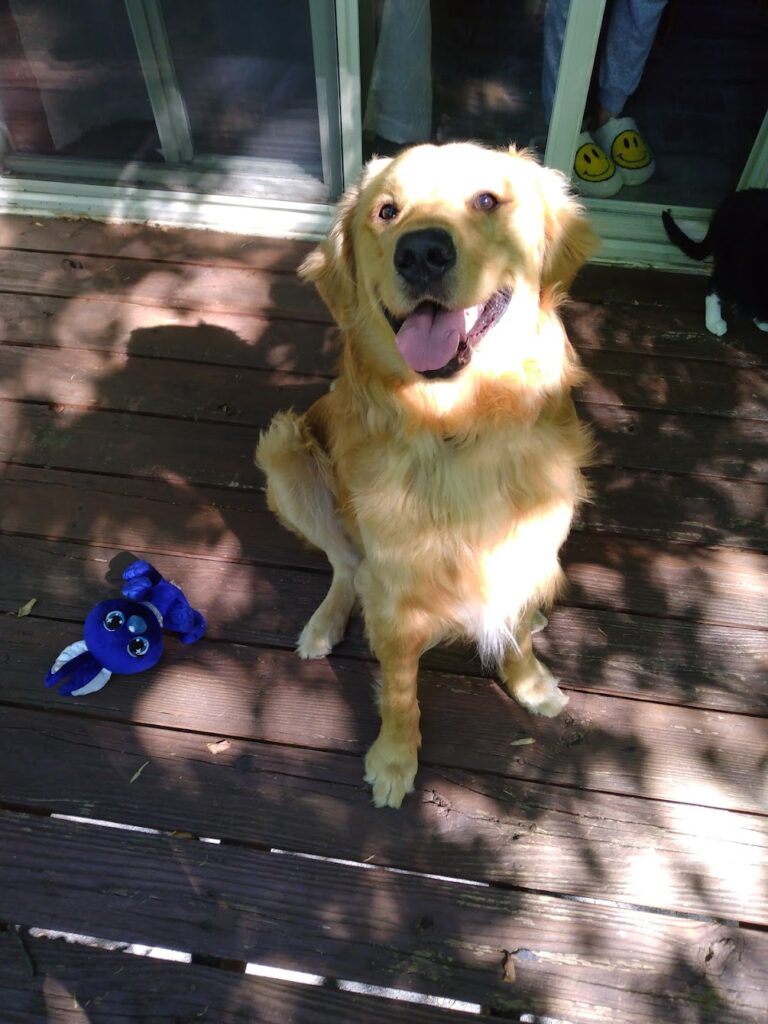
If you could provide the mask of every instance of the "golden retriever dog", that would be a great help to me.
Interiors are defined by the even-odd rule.
[[[550,673],[534,656],[531,637],[562,584],[558,554],[585,489],[581,473],[591,444],[572,407],[571,388],[583,375],[557,314],[558,299],[596,244],[583,212],[558,172],[544,168],[526,153],[461,144],[415,146],[392,159],[374,159],[341,201],[328,237],[306,259],[299,274],[314,283],[341,329],[342,351],[336,384],[302,416],[291,411],[276,415],[257,447],[257,464],[266,472],[268,504],[286,526],[325,552],[334,572],[329,592],[301,633],[297,653],[304,658],[323,658],[342,637],[351,612],[359,600],[371,646],[381,665],[380,732],[365,758],[365,772],[376,806],[398,807],[415,782],[420,734],[416,675],[421,654],[439,642],[470,638],[486,663],[495,665],[510,694],[531,712],[554,717],[568,701]]]

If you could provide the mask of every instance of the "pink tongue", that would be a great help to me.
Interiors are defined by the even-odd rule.
[[[466,335],[469,326],[467,322],[468,314],[474,314],[475,310],[458,310],[452,311],[440,309],[430,302],[423,302],[405,319],[396,336],[396,344],[401,354],[407,363],[413,370],[420,372],[438,369],[444,366],[454,357],[461,341]]]

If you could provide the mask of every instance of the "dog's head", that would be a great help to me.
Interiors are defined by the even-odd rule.
[[[344,195],[328,237],[306,260],[299,273],[313,281],[341,328],[367,327],[367,335],[374,335],[390,367],[399,366],[425,378],[450,378],[464,368],[513,305],[519,306],[524,295],[537,306],[547,295],[564,290],[595,246],[595,238],[563,175],[541,166],[525,152],[490,150],[467,142],[441,146],[424,145],[407,150],[394,159],[376,159],[367,165],[358,183]]]

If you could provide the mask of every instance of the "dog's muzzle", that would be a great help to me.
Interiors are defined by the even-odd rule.
[[[404,319],[397,318],[384,307],[384,312],[395,334],[398,350],[411,369],[429,379],[444,379],[452,377],[470,362],[474,348],[503,315],[509,305],[511,292],[501,291],[494,294],[484,305],[455,310],[450,310],[431,301],[423,301]]]

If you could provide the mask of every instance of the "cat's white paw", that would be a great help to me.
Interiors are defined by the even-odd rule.
[[[706,327],[709,332],[719,337],[726,335],[728,329],[727,322],[721,318],[719,319],[706,320]]]
[[[710,292],[705,299],[705,324],[708,331],[717,336],[724,336],[727,332],[727,322],[723,319],[720,299],[716,292]]]

